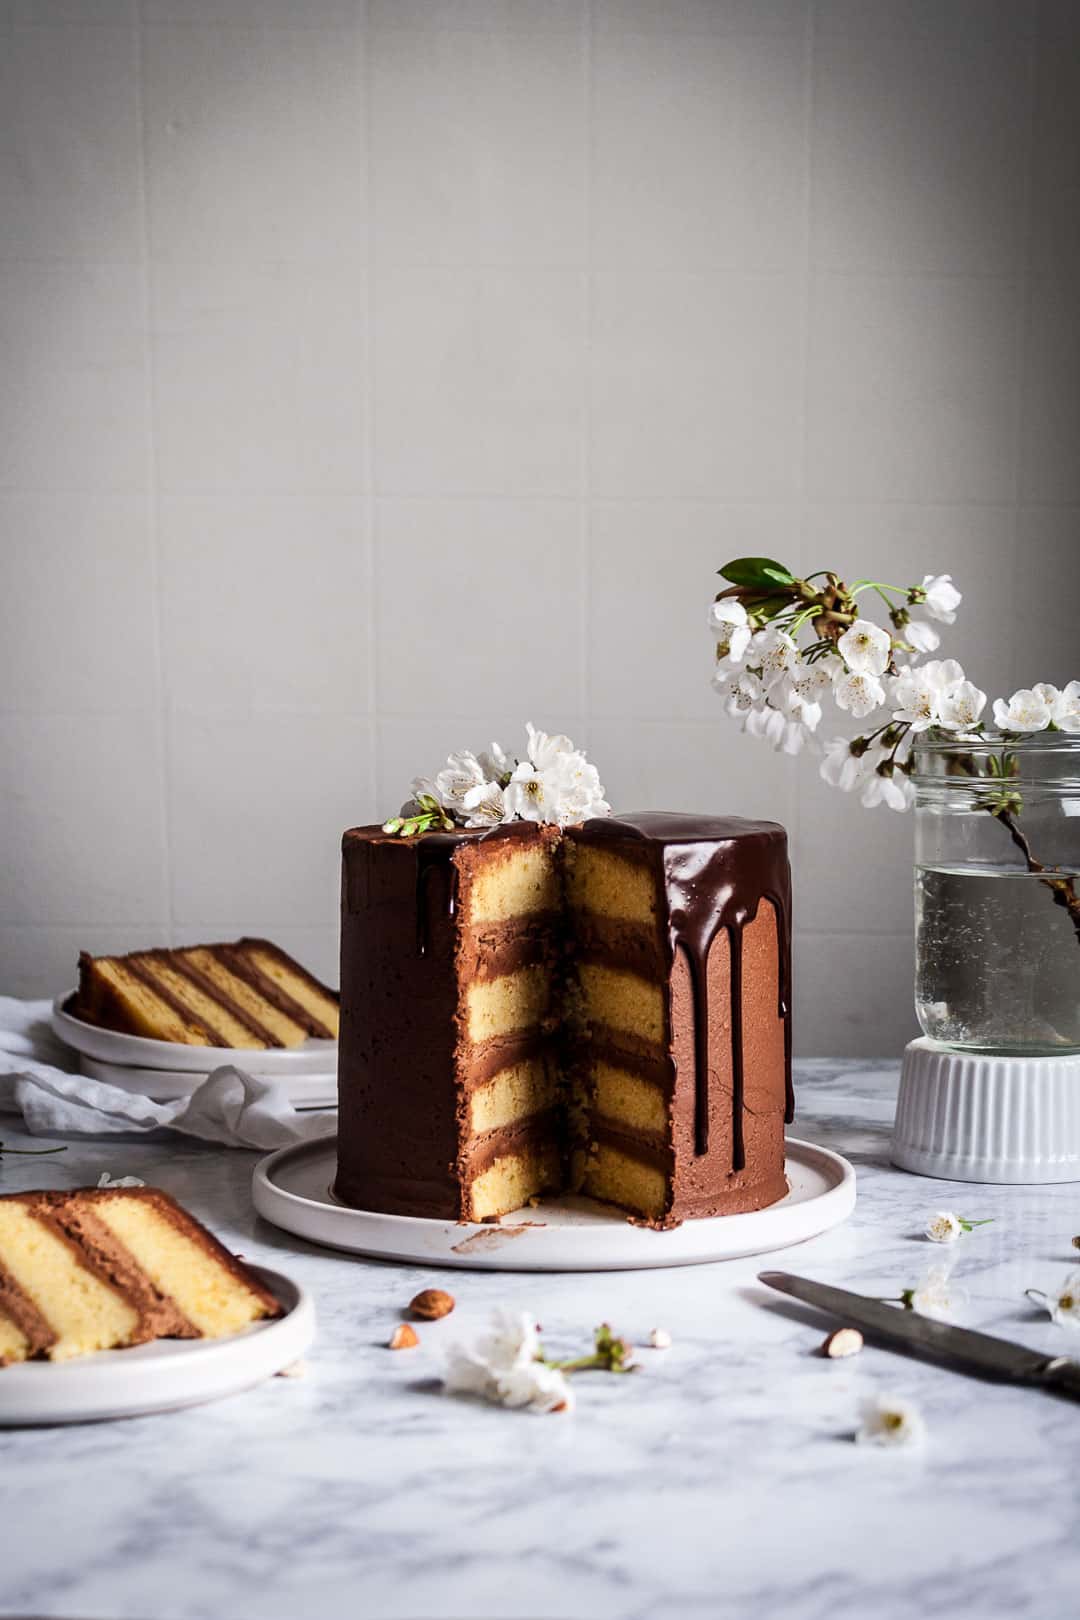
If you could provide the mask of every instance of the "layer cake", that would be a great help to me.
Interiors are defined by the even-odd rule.
[[[258,1320],[281,1315],[281,1305],[250,1270],[166,1193],[151,1188],[108,1188],[63,1192],[41,1191],[0,1195],[0,1366],[39,1356],[58,1361],[102,1349],[125,1347],[161,1337],[214,1338],[234,1333]]]
[[[770,822],[640,813],[563,828],[516,820],[487,831],[458,828],[403,840],[372,826],[350,830],[343,840],[342,966],[337,1197],[354,1207],[459,1220],[492,1220],[546,1191],[571,1189],[616,1205],[655,1226],[767,1206],[785,1194],[783,1125],[790,1116],[790,880],[784,829]]]
[[[233,943],[140,951],[118,956],[79,955],[79,988],[68,1010],[79,1019],[115,1030],[182,1044],[240,1049],[260,1049],[298,1046],[309,1037],[336,1039],[338,1027],[338,997],[271,941],[245,938]]]

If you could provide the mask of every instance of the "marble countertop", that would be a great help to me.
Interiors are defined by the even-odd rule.
[[[1077,1614],[1080,1408],[1041,1393],[976,1382],[878,1349],[838,1363],[815,1356],[823,1326],[756,1283],[761,1258],[666,1271],[555,1276],[423,1271],[320,1251],[255,1220],[248,1193],[254,1155],[175,1141],[79,1144],[56,1158],[0,1160],[2,1187],[85,1185],[105,1169],[165,1186],[245,1255],[290,1273],[314,1291],[321,1324],[304,1379],[274,1379],[247,1393],[187,1411],[114,1423],[0,1433],[0,1614],[95,1620],[299,1620],[439,1616],[477,1620],[641,1620],[670,1615],[748,1620],[885,1620],[910,1614],[1063,1617]],[[821,1060],[798,1065],[798,1134],[845,1153],[858,1170],[859,1204],[841,1228],[781,1254],[774,1264],[885,1297],[919,1281],[930,1265],[953,1261],[952,1282],[968,1294],[955,1318],[1055,1352],[1080,1351],[1080,1339],[1031,1311],[1024,1288],[1050,1286],[1071,1268],[1070,1237],[1080,1229],[1080,1187],[990,1188],[931,1182],[896,1171],[887,1160],[897,1067]],[[657,1325],[672,1333],[670,1352],[644,1352],[635,1378],[581,1375],[573,1416],[533,1416],[445,1396],[438,1386],[442,1344],[471,1332],[500,1301],[534,1311],[551,1347],[569,1355],[603,1319],[640,1344]],[[920,1452],[853,1445],[860,1401],[875,1391],[898,1391],[920,1405],[929,1435]],[[393,1354],[384,1347],[402,1307],[422,1283],[445,1285],[459,1301],[452,1317],[424,1328],[419,1350]],[[946,1250],[919,1237],[927,1212],[942,1206],[995,1222]],[[8,1146],[29,1145],[5,1120]]]

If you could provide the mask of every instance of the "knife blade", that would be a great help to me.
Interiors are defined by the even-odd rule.
[[[964,1372],[995,1379],[1052,1388],[1080,1399],[1080,1363],[1065,1357],[1052,1357],[1022,1345],[925,1316],[882,1301],[785,1272],[768,1271],[757,1274],[760,1282],[860,1328],[871,1338]]]

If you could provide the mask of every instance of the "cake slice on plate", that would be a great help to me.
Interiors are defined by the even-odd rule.
[[[119,956],[79,956],[79,988],[69,1011],[77,1018],[113,1030],[181,1044],[239,1049],[290,1048],[312,1037],[336,1040],[338,1029],[338,996],[268,939],[245,938],[233,943],[198,945],[180,949],[152,949]]]
[[[105,1188],[67,1192],[37,1191],[0,1195],[0,1367],[37,1356],[59,1361],[103,1349],[126,1347],[158,1338],[216,1338],[235,1333],[259,1320],[280,1315],[283,1307],[257,1276],[165,1192],[149,1188]]]

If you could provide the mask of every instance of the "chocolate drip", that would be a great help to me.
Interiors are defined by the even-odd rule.
[[[452,857],[461,840],[452,834],[433,833],[423,837],[415,844],[416,868],[416,902],[417,954],[424,957],[430,952],[432,936],[432,905],[431,886],[434,875],[440,871],[445,873],[445,901],[441,909],[448,920],[452,920],[457,910],[457,874]]]
[[[726,818],[692,817],[656,812],[586,822],[582,835],[598,842],[625,838],[628,831],[653,849],[667,910],[666,927],[671,960],[681,948],[689,968],[694,1020],[695,1154],[706,1155],[709,1145],[709,1113],[707,957],[717,934],[723,927],[729,934],[732,1037],[732,1170],[745,1168],[743,1127],[744,1089],[742,1027],[742,931],[755,918],[764,899],[775,907],[778,935],[779,1015],[785,1026],[785,1115],[790,1120],[793,1112],[790,1033],[790,878],[783,829],[772,823]]]

